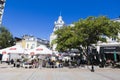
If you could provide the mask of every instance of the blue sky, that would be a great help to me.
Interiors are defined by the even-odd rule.
[[[9,29],[11,33],[12,33],[14,37],[20,37],[25,34],[32,35],[33,35],[40,38],[44,39],[48,39],[49,41],[49,37],[53,30],[54,25],[54,21],[56,21],[61,12],[63,19],[67,25],[77,21],[81,18],[85,18],[89,16],[99,16],[103,15],[108,17],[112,19],[114,18],[118,18],[119,15],[120,17],[120,0],[6,0],[6,3],[3,18],[3,25]]]

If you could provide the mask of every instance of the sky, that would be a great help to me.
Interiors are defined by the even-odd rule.
[[[110,18],[111,19],[118,18],[120,15],[120,0],[6,0],[2,22],[3,25],[11,32],[14,37],[21,37],[26,34],[35,36],[36,37],[49,40],[49,38],[51,34],[53,31],[54,25],[54,21],[58,21],[57,20],[61,12],[61,15],[66,25],[68,25],[72,23],[77,21],[82,18],[84,19],[88,17],[89,16],[106,16]]]

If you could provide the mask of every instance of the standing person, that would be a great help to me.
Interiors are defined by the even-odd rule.
[[[78,59],[77,62],[77,66],[80,67],[80,59]]]
[[[72,66],[72,64],[70,60],[68,61],[69,63],[69,68],[73,67]]]
[[[10,64],[14,64],[14,60],[12,58],[10,62],[12,63]]]
[[[38,63],[39,61],[39,68],[42,69],[42,63],[43,65],[42,60],[43,59],[39,59]]]

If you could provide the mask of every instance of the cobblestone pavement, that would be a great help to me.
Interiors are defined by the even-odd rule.
[[[56,69],[51,68],[33,69],[16,68],[11,67],[13,66],[9,66],[6,64],[0,64],[0,80],[120,80],[120,69],[103,68],[101,68],[95,67],[95,72],[91,72],[89,68],[71,68],[73,69],[65,68],[54,68]]]

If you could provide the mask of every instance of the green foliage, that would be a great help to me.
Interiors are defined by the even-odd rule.
[[[9,47],[13,45],[14,45],[15,40],[14,39],[11,33],[4,27],[0,27],[0,47],[3,48]]]
[[[69,49],[69,50],[73,48],[80,48],[79,46],[81,45],[85,47],[92,45],[90,44],[95,44],[99,41],[105,42],[106,40],[107,39],[103,37],[104,35],[110,38],[115,38],[119,40],[118,35],[118,34],[120,31],[120,23],[113,21],[112,21],[108,18],[104,16],[95,17],[91,16],[92,17],[89,17],[85,19],[81,19],[77,22],[74,23],[75,26],[73,27],[70,26],[64,27],[63,28],[56,31],[55,34],[57,35],[57,39],[55,41],[57,44],[57,50],[59,51],[63,50],[61,51],[65,51]]]

